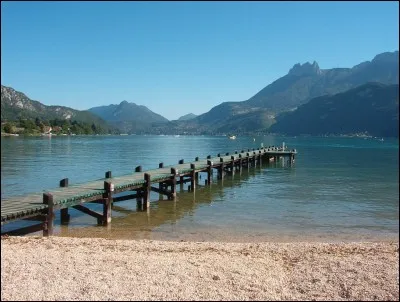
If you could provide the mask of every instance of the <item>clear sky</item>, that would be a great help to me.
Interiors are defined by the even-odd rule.
[[[351,67],[364,61],[372,60],[378,53],[399,50],[399,2],[228,2],[13,2],[1,1],[1,83],[24,93],[30,98],[48,105],[62,105],[82,110],[101,105],[118,104],[124,100],[146,106],[151,110],[171,120],[188,113],[202,114],[224,101],[244,101],[275,80],[285,75],[294,64],[317,61],[321,69],[340,67]]]

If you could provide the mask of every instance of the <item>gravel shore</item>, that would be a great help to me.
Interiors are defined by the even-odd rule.
[[[1,300],[222,300],[399,300],[399,242],[326,243],[312,242],[272,243],[177,242],[142,240],[113,240],[97,238],[39,237],[2,237],[1,242]]]

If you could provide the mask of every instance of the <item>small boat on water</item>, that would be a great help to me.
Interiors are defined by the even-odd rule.
[[[230,135],[229,138],[230,139],[234,140],[235,138],[236,140],[236,136],[234,135]]]

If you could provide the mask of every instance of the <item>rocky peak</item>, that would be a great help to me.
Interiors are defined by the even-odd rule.
[[[317,62],[315,60],[312,64],[308,62],[305,63],[301,65],[300,63],[295,64],[290,70],[289,73],[291,75],[301,76],[310,75],[317,75],[321,74],[321,71]]]
[[[399,57],[399,52],[397,51],[393,51],[395,52],[386,52],[376,55],[372,61],[373,62],[393,62],[393,63],[397,62],[398,65]]]

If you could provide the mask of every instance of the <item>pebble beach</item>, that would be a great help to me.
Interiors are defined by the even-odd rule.
[[[377,242],[338,242],[334,243],[300,242],[227,243],[223,242],[180,242],[145,240],[122,240],[98,238],[81,238],[32,236],[28,237],[1,237],[1,301],[22,300],[164,300],[393,300],[399,300],[399,241]]]

